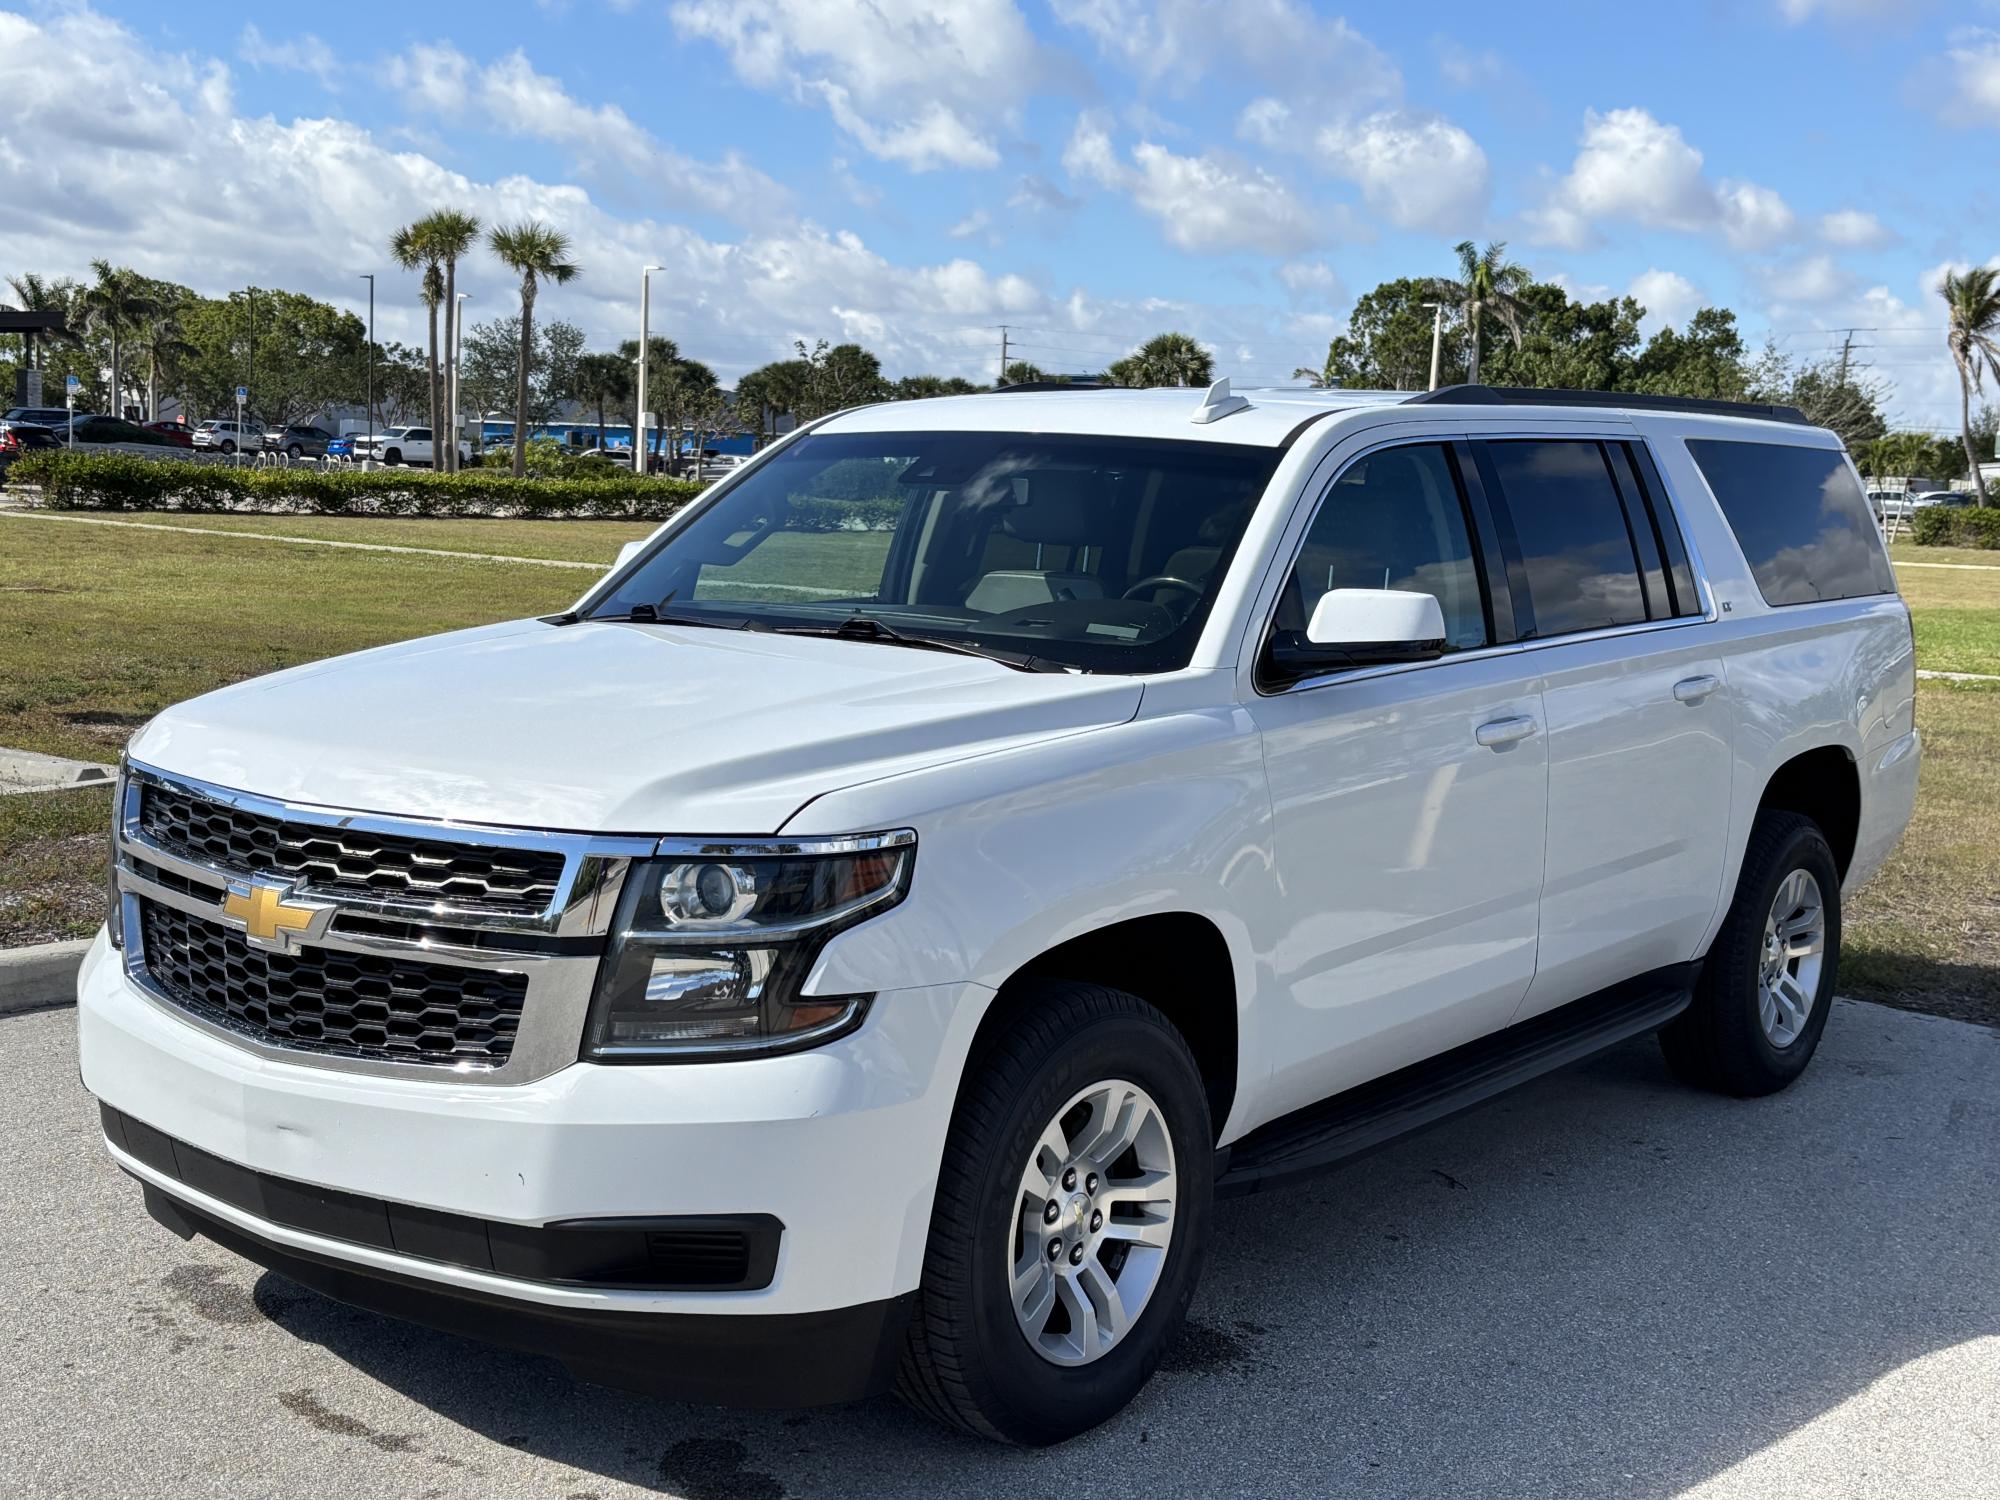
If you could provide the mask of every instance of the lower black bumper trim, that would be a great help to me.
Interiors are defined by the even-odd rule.
[[[842,1403],[881,1393],[891,1386],[917,1293],[839,1309],[797,1314],[688,1314],[565,1309],[443,1284],[275,1244],[215,1218],[149,1183],[143,1183],[147,1210],[155,1219],[183,1238],[197,1234],[308,1289],[349,1305],[471,1339],[557,1359],[579,1380],[664,1398],[738,1407],[790,1408]]]

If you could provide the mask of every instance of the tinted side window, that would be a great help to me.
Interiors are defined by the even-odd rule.
[[[1419,445],[1378,451],[1345,469],[1329,488],[1303,542],[1299,559],[1280,599],[1275,623],[1278,630],[1302,633],[1322,595],[1335,588],[1399,589],[1433,594],[1442,606],[1448,649],[1468,649],[1489,644],[1485,607],[1462,497],[1449,456],[1441,445]]]
[[[1649,618],[1637,555],[1621,501],[1599,444],[1585,441],[1498,441],[1482,446],[1512,522],[1529,590],[1535,636],[1544,637],[1642,622]]]
[[[1735,533],[1766,603],[1787,605],[1894,592],[1896,586],[1864,495],[1841,450],[1743,441],[1702,439],[1686,444]]]

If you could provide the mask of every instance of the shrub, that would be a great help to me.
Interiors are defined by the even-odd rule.
[[[1959,509],[1929,507],[1916,511],[1912,521],[1912,538],[1918,546],[1952,546],[1986,549],[2000,549],[2000,505]]]
[[[703,490],[703,484],[618,473],[588,477],[519,479],[482,467],[452,474],[404,470],[317,470],[301,468],[252,468],[147,459],[129,455],[44,452],[23,456],[7,472],[11,482],[40,484],[44,506],[64,510],[298,511],[325,514],[438,517],[475,516],[660,519],[670,516]]]

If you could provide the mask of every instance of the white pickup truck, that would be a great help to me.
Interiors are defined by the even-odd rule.
[[[1833,1008],[1844,896],[1877,870],[1911,816],[1919,762],[1911,624],[1848,455],[1788,409],[1551,391],[1231,391],[1028,391],[882,405],[826,418],[756,456],[628,554],[571,609],[278,672],[169,709],[133,739],[117,797],[111,914],[80,975],[81,1075],[152,1215],[347,1302],[557,1357],[583,1379],[721,1402],[792,1406],[899,1388],[916,1407],[987,1437],[1037,1445],[1071,1437],[1118,1411],[1154,1372],[1193,1295],[1222,1195],[1290,1184],[1595,1050],[1653,1031],[1681,1079],[1733,1095],[1776,1091],[1807,1067]]]
[[[354,441],[354,455],[357,459],[371,458],[390,465],[407,465],[435,466],[436,450],[432,429],[424,426],[398,426],[381,433],[357,437]],[[461,462],[470,462],[472,446],[462,438],[459,443]]]

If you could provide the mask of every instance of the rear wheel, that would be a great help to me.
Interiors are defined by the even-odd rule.
[[[295,462],[300,460],[303,456],[304,452],[302,445],[295,443],[288,447],[286,451],[289,458]]]
[[[1771,1093],[1786,1086],[1807,1067],[1823,1033],[1836,984],[1841,930],[1839,875],[1833,854],[1817,824],[1799,814],[1766,810],[1753,825],[1733,903],[1706,962],[1691,1007],[1659,1033],[1663,1052],[1676,1074],[1689,1083],[1744,1097]]]
[[[226,455],[233,455],[237,450],[237,446],[232,440],[224,439],[220,445],[220,451]]]
[[[1057,1442],[1087,1430],[1120,1410],[1148,1380],[1180,1326],[1197,1282],[1205,1244],[1212,1183],[1213,1140],[1201,1076],[1182,1036],[1158,1011],[1130,994],[1093,985],[1049,981],[971,1063],[948,1138],[925,1261],[920,1302],[899,1375],[900,1394],[920,1411],[988,1438],[1031,1445]]]

